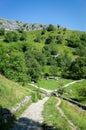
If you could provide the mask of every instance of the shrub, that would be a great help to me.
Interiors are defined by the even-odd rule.
[[[6,33],[5,37],[5,41],[8,42],[17,42],[19,39],[19,34],[17,32],[13,32],[12,30],[12,32],[10,31]]]
[[[26,32],[22,32],[20,39],[21,41],[25,41],[27,39],[27,35]]]
[[[4,35],[5,33],[5,29],[4,28],[0,28],[0,35]]]
[[[49,25],[47,28],[47,31],[54,31],[55,29],[54,25],[50,24]]]

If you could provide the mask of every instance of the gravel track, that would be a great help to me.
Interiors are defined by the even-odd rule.
[[[43,106],[45,102],[49,99],[49,97],[45,97],[44,99],[37,101],[39,102],[33,103],[31,104],[19,118],[15,123],[13,127],[14,128],[9,129],[12,130],[43,130],[41,126],[43,121],[42,113],[43,109]]]

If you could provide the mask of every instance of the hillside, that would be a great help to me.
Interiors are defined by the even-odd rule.
[[[24,86],[29,82],[36,82],[38,86],[39,84],[42,79],[46,80],[50,77],[54,77],[58,78],[59,77],[63,79],[77,80],[82,79],[86,79],[86,32],[84,32],[73,30],[68,30],[67,28],[61,27],[59,24],[56,28],[54,25],[50,24],[47,26],[39,24],[30,24],[16,21],[12,21],[3,19],[0,19],[0,74],[3,75],[7,78],[5,80],[3,76],[0,76],[1,83],[0,81],[1,98],[5,101],[1,100],[1,105],[10,107],[12,105],[10,100],[12,100],[13,104],[15,103],[14,98],[11,98],[10,94],[14,95],[15,99],[19,101],[22,98],[28,93],[24,87],[16,86],[15,83],[11,84],[11,82],[12,81],[19,83],[23,86]],[[20,97],[19,99],[17,99],[16,94],[16,92],[18,87],[18,92],[17,92]],[[86,91],[86,87],[83,87],[85,92]],[[49,87],[51,83],[51,81],[50,80],[50,84],[48,81]],[[41,84],[42,84],[40,87],[43,86],[43,81]],[[62,87],[63,83],[59,85]],[[7,100],[10,102],[5,103],[6,101]],[[83,100],[86,96],[85,94],[84,98],[82,97]],[[11,79],[11,81],[9,81],[7,79]],[[5,95],[8,94],[8,97]],[[6,90],[6,94],[5,92],[4,90]],[[47,88],[46,86],[43,87]],[[52,89],[53,91],[53,86]],[[82,91],[81,89],[80,92]]]
[[[59,25],[55,27],[51,24],[46,28],[39,30],[24,31],[22,28],[18,30],[12,31],[8,31],[2,28],[0,30],[0,72],[8,78],[17,82],[21,82],[23,84],[29,81],[33,81],[35,82],[42,77],[51,76],[59,76],[64,78],[77,79],[86,78],[86,33],[84,32],[69,30],[66,28],[64,28]]]
[[[14,82],[9,80],[3,76],[1,74],[0,77],[0,106],[4,107],[2,108],[6,108],[10,109],[11,108],[21,101],[23,100],[21,99],[23,99],[27,96],[29,96],[31,91],[29,90],[31,89],[27,89],[23,87],[17,83]]]

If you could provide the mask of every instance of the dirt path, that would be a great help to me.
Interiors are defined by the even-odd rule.
[[[67,121],[68,122],[71,129],[72,130],[77,130],[77,127],[72,123],[73,122],[69,120],[67,116],[66,116],[61,108],[60,109],[61,99],[60,98],[56,98],[58,99],[58,102],[56,106],[58,110],[62,117],[64,117]]]
[[[63,88],[69,87],[68,86],[76,83],[79,82],[83,81],[84,79],[80,80],[79,80],[71,82],[63,86]]]
[[[43,98],[45,99],[40,100],[36,103],[33,103],[28,107],[29,108],[25,110],[25,111],[15,123],[14,127],[11,129],[9,130],[42,130],[42,127],[41,127],[43,120],[42,114],[43,108],[44,103],[50,98],[48,97]]]
[[[30,83],[28,84],[36,88],[41,90],[42,91],[49,93],[52,93],[54,91],[52,90],[48,90],[44,88],[38,87],[38,86],[34,84],[30,84]]]
[[[50,94],[53,92],[57,91],[58,89],[53,90],[49,90],[39,87],[36,85],[32,83],[33,84],[29,83],[29,85],[34,86],[32,87],[39,88],[41,90],[46,92]],[[69,87],[69,86],[78,82],[80,82],[84,80],[84,79],[80,80],[77,80],[69,83],[63,86],[63,88]]]

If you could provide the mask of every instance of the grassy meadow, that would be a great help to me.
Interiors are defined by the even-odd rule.
[[[58,111],[56,107],[56,105],[58,101],[55,97],[52,97],[45,103],[43,113],[44,122],[45,126],[44,124],[44,129],[46,130],[47,126],[52,126],[53,127],[54,125],[55,130],[71,130],[71,128],[70,128],[68,123],[65,118],[62,117]]]
[[[72,82],[74,80],[60,78],[57,78],[57,80],[55,79],[47,79],[43,78],[39,80],[38,79],[37,85],[40,87],[50,90],[54,90],[65,85],[66,84]]]
[[[69,98],[75,99],[80,102],[84,104],[86,104],[86,97],[79,94],[79,89],[82,89],[80,88],[84,89],[86,85],[86,80],[81,80],[83,81],[77,82],[74,84],[70,85],[70,86],[65,88],[65,90],[66,94],[63,95]],[[82,95],[84,92],[83,90],[83,92]],[[70,91],[71,91],[71,92],[70,93]]]
[[[65,101],[62,101],[62,102],[61,106],[60,106],[69,119],[77,126],[77,130],[86,130],[86,111],[83,110],[76,106]]]

